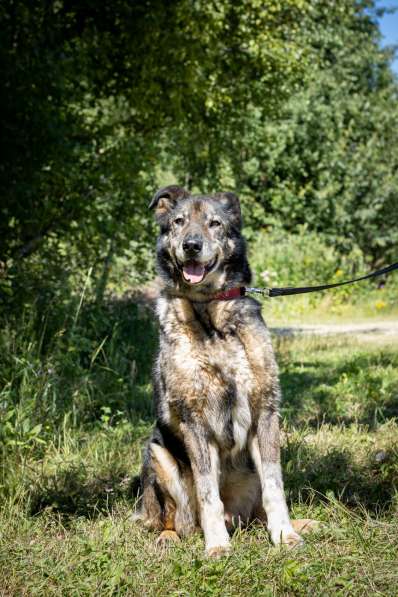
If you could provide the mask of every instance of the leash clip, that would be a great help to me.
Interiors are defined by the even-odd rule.
[[[270,292],[271,289],[267,288],[260,288],[250,287],[246,287],[245,289],[247,293],[253,293],[260,294],[263,296],[267,298],[270,298],[271,295]]]

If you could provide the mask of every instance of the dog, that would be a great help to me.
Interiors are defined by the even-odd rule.
[[[290,521],[283,485],[280,460],[279,414],[280,390],[277,367],[268,330],[262,318],[260,303],[242,294],[241,288],[250,283],[251,277],[244,240],[241,234],[242,220],[239,199],[234,193],[224,192],[207,195],[193,195],[179,186],[169,186],[157,191],[150,204],[160,229],[157,245],[157,267],[163,286],[156,305],[160,328],[160,345],[154,368],[154,397],[156,424],[144,451],[140,481],[141,497],[136,516],[149,528],[160,531],[158,542],[177,541],[201,528],[204,534],[206,553],[211,557],[220,557],[230,552],[230,530],[237,525],[246,525],[256,520],[266,522],[272,542],[293,547],[303,542],[298,531],[306,525],[306,521]]]

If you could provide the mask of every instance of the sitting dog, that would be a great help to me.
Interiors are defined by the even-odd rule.
[[[241,231],[242,222],[239,200],[234,194],[193,195],[176,185],[158,190],[150,205],[161,229],[157,244],[157,268],[164,284],[157,305],[160,328],[160,346],[154,370],[155,428],[145,449],[141,478],[141,499],[137,515],[147,527],[160,531],[160,542],[189,535],[199,525],[203,531],[207,555],[216,557],[226,554],[230,548],[229,527],[257,520],[265,521],[273,543],[293,546],[303,541],[290,521],[285,498],[281,471],[278,408],[280,397],[278,371],[267,328],[262,318],[260,304],[242,293],[241,288],[250,283],[251,275]],[[302,528],[307,521],[296,521],[296,529]]]

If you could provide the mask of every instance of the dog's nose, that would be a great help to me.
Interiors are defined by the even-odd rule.
[[[186,236],[183,242],[183,249],[186,254],[190,256],[192,256],[196,255],[201,251],[203,244],[203,243],[202,239],[198,236]]]

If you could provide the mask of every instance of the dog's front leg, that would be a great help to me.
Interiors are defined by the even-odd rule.
[[[199,427],[183,424],[182,430],[186,447],[190,458],[200,515],[201,526],[204,534],[206,551],[210,557],[219,557],[229,552],[230,542],[224,519],[224,507],[220,498],[219,483],[219,477],[220,473],[218,448],[213,443],[209,443],[206,438],[206,430]]]
[[[261,481],[263,506],[267,516],[267,526],[272,540],[275,545],[282,543],[292,547],[303,542],[301,538],[294,530],[290,521],[289,515],[284,492],[280,459],[279,430],[278,412],[262,412],[260,417],[256,435],[251,438],[250,445],[250,451]]]

